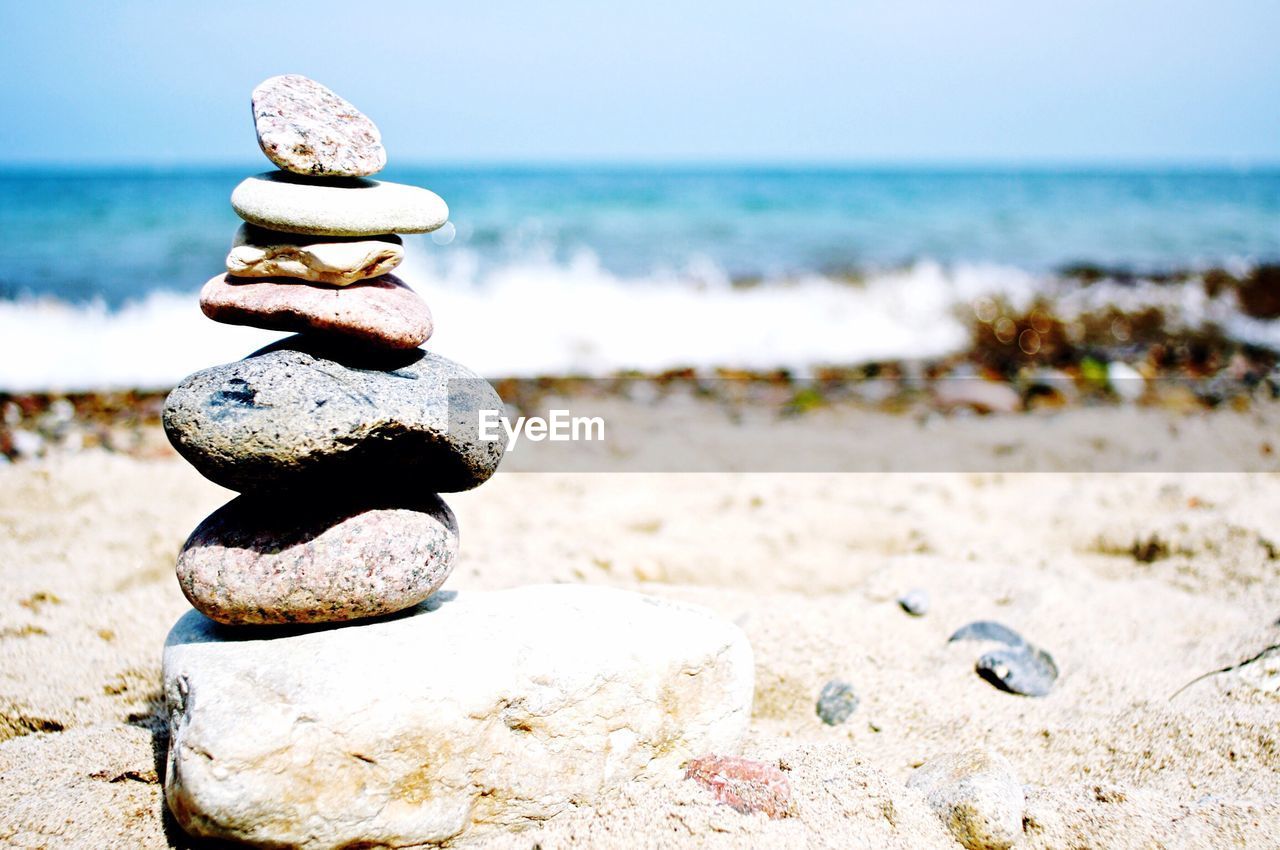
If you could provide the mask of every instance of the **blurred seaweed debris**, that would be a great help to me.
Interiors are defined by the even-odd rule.
[[[986,377],[1020,387],[1028,405],[1110,401],[1141,402],[1170,407],[1216,406],[1225,402],[1244,407],[1258,390],[1275,399],[1280,389],[1276,350],[1240,339],[1210,317],[1190,322],[1175,297],[1162,303],[1139,303],[1126,307],[1105,300],[1059,301],[1043,294],[1026,307],[1018,307],[1001,297],[982,297],[974,303],[967,360]],[[1280,317],[1280,265],[1260,265],[1240,274],[1217,268],[1201,272],[1143,273],[1079,264],[1060,270],[1064,281],[1088,288],[1105,283],[1125,286],[1201,285],[1204,297],[1230,303],[1230,312],[1263,322]]]
[[[805,369],[675,368],[659,372],[622,371],[609,376],[561,375],[499,378],[493,382],[511,413],[534,416],[564,401],[616,398],[643,405],[708,404],[736,423],[753,414],[786,418],[817,416],[844,405],[923,418],[938,413],[1012,414],[1100,404],[1138,404],[1191,413],[1224,406],[1243,411],[1255,403],[1280,401],[1280,352],[1233,336],[1217,317],[1225,315],[1264,328],[1280,317],[1280,264],[1266,264],[1235,271],[1219,268],[1195,272],[1140,272],[1080,264],[1058,270],[1057,283],[1020,307],[1004,296],[981,296],[963,308],[969,332],[968,346],[946,357],[819,364]],[[0,459],[39,458],[55,451],[95,448],[148,456],[170,452],[159,425],[165,391],[116,390],[97,392],[0,393]],[[1189,293],[1224,308],[1193,321],[1180,305]],[[1151,301],[1151,289],[1176,296]],[[1145,296],[1126,300],[1122,295],[1136,292]]]
[[[41,457],[58,450],[75,450],[100,447],[107,450],[140,455],[162,454],[168,451],[167,443],[158,426],[166,393],[162,391],[115,391],[63,393],[0,393],[0,456],[10,459]]]

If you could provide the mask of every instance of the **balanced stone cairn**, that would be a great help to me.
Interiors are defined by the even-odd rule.
[[[392,273],[405,257],[400,234],[432,232],[447,222],[447,205],[427,189],[367,179],[387,163],[377,126],[345,100],[306,76],[286,75],[265,80],[252,94],[259,146],[279,169],[245,179],[231,195],[242,224],[221,273],[199,294],[202,311],[215,321],[297,333],[240,361],[195,372],[169,394],[163,417],[167,436],[180,454],[208,479],[242,494],[204,520],[186,541],[177,562],[178,582],[195,609],[178,620],[166,643],[162,670],[170,731],[164,796],[176,820],[191,834],[275,847],[402,846],[444,841],[470,827],[510,828],[543,819],[631,778],[669,774],[690,757],[736,748],[750,716],[754,672],[750,647],[737,627],[707,612],[616,590],[558,585],[489,592],[436,592],[454,569],[460,540],[454,515],[437,494],[475,488],[496,472],[506,440],[481,438],[480,412],[503,408],[490,384],[456,363],[419,348],[432,334],[432,315],[417,293]]]
[[[450,413],[473,419],[478,408],[500,409],[501,401],[487,383],[459,365],[418,349],[434,330],[429,308],[409,286],[390,273],[405,257],[399,233],[427,233],[445,224],[449,213],[443,200],[426,189],[365,179],[387,162],[377,127],[349,103],[307,77],[288,75],[270,78],[253,91],[253,112],[261,150],[281,169],[247,178],[232,193],[232,206],[244,220],[227,258],[227,273],[214,276],[200,292],[200,308],[212,320],[273,330],[296,331],[300,334],[237,363],[214,367],[189,376],[169,395],[164,412],[165,430],[176,449],[207,478],[243,494],[206,519],[187,540],[176,565],[181,587],[194,608],[227,625],[335,622],[393,613],[420,603],[437,590],[452,571],[459,546],[454,514],[434,493],[471,489],[496,470],[504,445],[449,426]]]

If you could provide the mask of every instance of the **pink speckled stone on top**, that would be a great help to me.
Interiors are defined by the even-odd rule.
[[[279,168],[296,173],[315,176],[367,176],[379,172],[386,165],[386,155],[377,126],[351,104],[320,83],[301,75],[289,74],[269,78],[257,86],[252,93],[253,116],[259,144],[265,155]]]

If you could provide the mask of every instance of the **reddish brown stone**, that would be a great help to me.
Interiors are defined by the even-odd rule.
[[[718,801],[728,805],[743,814],[761,812],[771,818],[782,818],[792,814],[791,789],[788,779],[776,765],[734,756],[707,755],[690,761],[686,770],[686,778],[694,780],[711,791]]]
[[[339,287],[284,281],[277,279],[261,280],[219,275],[207,282],[200,293],[200,305],[204,314],[215,321],[288,332],[311,332],[342,337],[375,347],[397,349],[413,349],[428,339],[433,329],[431,314],[425,302],[396,276],[389,274]]]

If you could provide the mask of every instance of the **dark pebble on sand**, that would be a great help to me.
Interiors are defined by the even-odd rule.
[[[837,680],[832,680],[825,685],[820,693],[816,707],[816,711],[821,720],[828,725],[837,725],[846,721],[853,713],[859,704],[859,700],[850,684]]]
[[[1023,646],[1027,643],[1024,638],[1012,629],[1000,623],[993,621],[974,621],[960,628],[949,637],[948,642],[953,642],[966,640],[998,642],[1012,647]]]
[[[1010,693],[1035,697],[1047,696],[1058,678],[1058,669],[1051,655],[1029,643],[1013,629],[994,621],[975,621],[960,628],[949,638],[949,642],[962,641],[981,641],[998,643],[1004,646],[986,652],[978,660],[975,667],[977,674],[996,687]]]
[[[898,599],[898,603],[904,612],[914,616],[923,616],[927,613],[930,603],[930,597],[926,590],[917,588],[906,593]]]
[[[976,665],[976,670],[980,676],[999,689],[1016,694],[1034,697],[1043,697],[1049,694],[1058,676],[1058,670],[1051,654],[1027,645],[1026,646],[995,649],[981,656]]]

